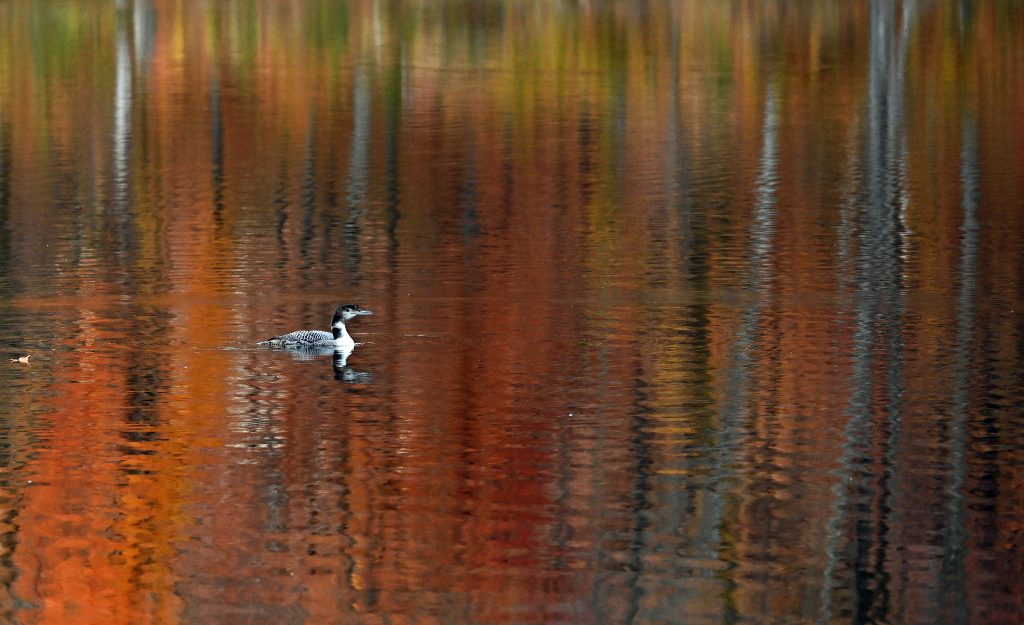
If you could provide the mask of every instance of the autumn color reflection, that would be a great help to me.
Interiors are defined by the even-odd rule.
[[[1010,4],[950,2],[356,2],[239,0],[211,3],[147,1],[37,3],[17,0],[0,5],[0,337],[36,360],[1,372],[0,620],[23,623],[876,623],[1017,623],[1023,599],[1012,583],[1024,564],[1022,474],[1021,363],[1024,206],[1024,14]],[[353,301],[372,308],[344,370],[330,358],[256,348],[254,340],[299,327],[325,327],[333,306]]]

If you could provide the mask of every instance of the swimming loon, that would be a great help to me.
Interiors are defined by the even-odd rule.
[[[272,337],[258,344],[294,347],[323,347],[350,348],[356,344],[347,331],[345,322],[358,316],[373,314],[370,310],[363,309],[356,305],[348,304],[336,307],[331,324],[332,332],[317,330],[301,330],[278,336]]]

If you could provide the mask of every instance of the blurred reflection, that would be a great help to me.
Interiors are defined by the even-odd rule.
[[[908,205],[905,91],[908,44],[915,18],[912,2],[901,5],[882,1],[871,2],[871,33],[869,62],[868,123],[863,170],[865,174],[864,204],[859,216],[859,258],[856,269],[856,307],[852,340],[853,382],[845,430],[841,471],[844,477],[836,486],[836,515],[828,522],[829,542],[818,623],[832,620],[833,587],[850,587],[850,581],[835,583],[840,550],[850,549],[843,541],[854,541],[854,560],[851,573],[857,623],[888,619],[890,591],[886,584],[888,529],[896,522],[888,517],[892,511],[901,509],[893,499],[899,490],[894,482],[900,459],[903,383],[903,262],[906,256],[905,221]]]
[[[481,624],[918,622],[1015,623],[1019,610],[1020,528],[1024,457],[1021,288],[1024,278],[1021,154],[1006,147],[1024,134],[1024,14],[1003,2],[672,3],[227,0],[209,3],[132,0],[48,3],[13,0],[0,5],[0,338],[11,356],[32,353],[32,367],[0,367],[0,620],[24,623],[374,623],[393,621]],[[359,321],[367,346],[277,352],[251,348],[259,328],[319,327],[337,301],[360,301],[382,313]]]
[[[354,351],[354,347],[337,348],[331,345],[322,345],[320,346],[306,346],[264,347],[268,351],[280,351],[288,353],[297,361],[301,362],[325,360],[329,357],[334,374],[336,380],[359,384],[372,383],[374,377],[371,373],[354,369],[348,365],[348,359]]]
[[[947,500],[947,513],[941,581],[936,599],[949,623],[963,624],[969,622],[966,551],[967,545],[966,508],[967,454],[967,431],[970,408],[971,361],[974,339],[976,282],[979,236],[978,206],[979,177],[978,147],[974,120],[968,117],[963,120],[960,177],[963,215],[960,240],[960,263],[956,318],[956,343],[954,351],[953,387],[951,401],[952,411],[949,436]]]
[[[132,59],[130,54],[129,23],[126,17],[118,20],[116,78],[114,104],[113,156],[114,176],[114,186],[117,196],[116,204],[120,210],[124,210],[128,197],[128,163],[131,126],[132,96]]]
[[[726,382],[719,414],[720,422],[718,451],[721,455],[721,480],[750,480],[743,469],[753,459],[749,456],[757,418],[758,367],[771,367],[764,331],[764,315],[772,306],[775,271],[773,260],[775,240],[776,194],[779,181],[778,137],[779,123],[779,105],[775,84],[769,83],[765,89],[758,164],[752,220],[747,235],[749,251],[746,285],[750,292],[749,304],[740,309],[735,339],[729,350],[729,366],[725,373]],[[730,500],[738,493],[715,488],[709,495],[710,525],[719,529],[719,541],[726,542],[731,520],[728,513]],[[752,498],[751,506],[767,505],[751,483],[741,495]],[[738,557],[733,563],[741,572],[748,563]]]
[[[373,377],[372,373],[358,370],[344,364],[344,360],[339,359],[337,353],[332,363],[334,372],[334,376],[336,380],[352,384],[369,384],[373,382]]]
[[[354,70],[353,101],[353,128],[350,146],[350,163],[346,188],[348,204],[348,214],[344,228],[344,239],[347,262],[345,266],[348,285],[357,286],[362,255],[360,249],[360,226],[365,209],[366,182],[370,141],[370,91],[362,68],[356,66]]]

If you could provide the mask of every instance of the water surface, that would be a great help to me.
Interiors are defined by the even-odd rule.
[[[656,624],[1021,623],[1024,618],[1024,296],[1024,11],[1013,2],[359,2],[237,0],[219,2],[14,0],[0,4],[0,352],[0,621],[27,624]],[[349,358],[266,349],[255,341],[292,329],[327,327],[334,305],[352,302],[374,310],[350,328],[359,344]]]

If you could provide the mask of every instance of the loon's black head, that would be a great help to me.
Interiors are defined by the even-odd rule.
[[[348,304],[340,306],[335,309],[332,320],[332,327],[336,327],[342,325],[349,320],[355,317],[363,315],[371,315],[372,311],[360,307],[352,304]]]

